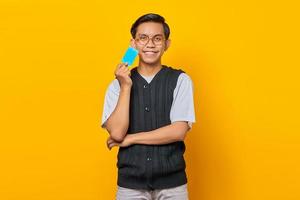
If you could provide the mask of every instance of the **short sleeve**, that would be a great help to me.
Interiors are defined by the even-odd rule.
[[[117,104],[119,96],[120,88],[117,78],[115,80],[111,82],[106,91],[104,102],[102,117],[101,126],[103,128],[105,128],[105,124],[107,120],[111,114],[114,110]]]
[[[190,77],[185,73],[181,73],[179,77],[178,76],[177,84],[174,90],[173,96],[173,100],[170,113],[170,117],[171,123],[172,123],[176,121],[187,121],[191,129],[193,123],[195,122],[195,111],[194,107],[193,90],[193,83]]]

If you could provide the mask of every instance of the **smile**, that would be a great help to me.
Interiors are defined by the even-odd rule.
[[[143,51],[144,54],[149,55],[153,55],[159,52],[157,51]]]

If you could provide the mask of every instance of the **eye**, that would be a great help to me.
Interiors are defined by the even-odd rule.
[[[143,35],[142,35],[138,38],[142,41],[146,41],[147,40],[147,36]]]
[[[157,42],[158,42],[162,41],[162,37],[161,36],[157,36],[153,39]]]

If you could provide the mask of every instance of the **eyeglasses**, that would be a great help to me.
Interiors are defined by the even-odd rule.
[[[158,34],[159,35],[153,35],[155,36],[151,37],[151,39],[154,45],[155,44],[157,46],[158,46],[162,45],[165,39],[164,38],[162,35]],[[148,35],[142,34],[140,35],[136,38],[136,40],[137,42],[142,45],[146,45],[149,41],[150,39]]]

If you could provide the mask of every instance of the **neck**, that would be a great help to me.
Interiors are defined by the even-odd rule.
[[[156,74],[162,67],[161,62],[156,63],[152,64],[148,64],[143,62],[139,62],[139,66],[137,68],[138,72],[142,75],[147,76],[151,76]]]

